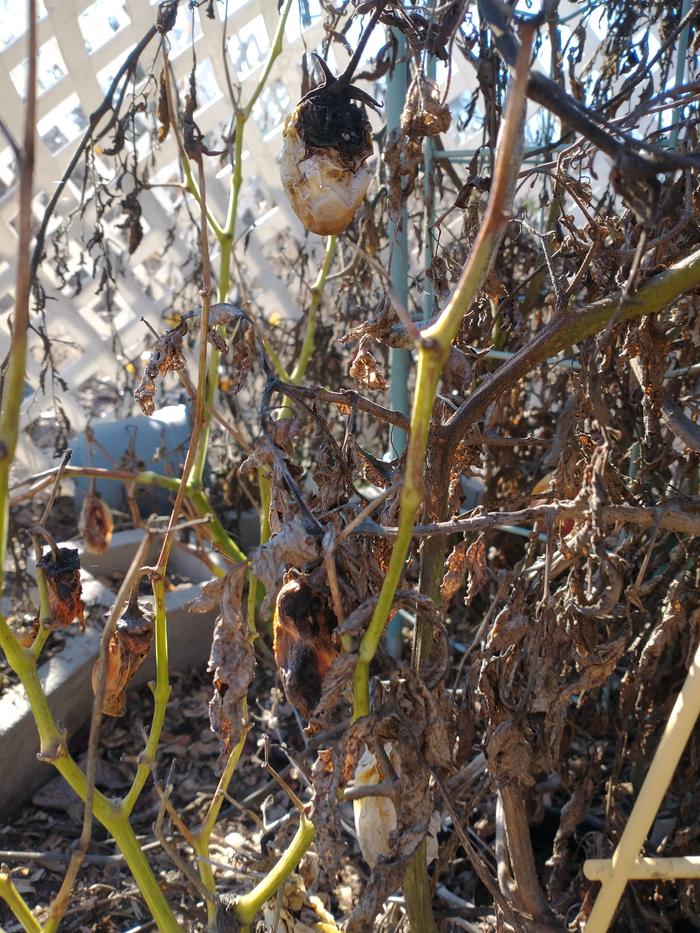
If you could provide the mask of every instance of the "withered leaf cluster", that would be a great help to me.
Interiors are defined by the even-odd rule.
[[[169,372],[182,370],[185,366],[185,361],[183,353],[183,339],[188,331],[187,322],[183,320],[178,326],[169,330],[163,335],[157,339],[149,360],[145,368],[139,384],[134,391],[134,397],[145,415],[152,415],[156,409],[155,398],[156,388],[155,381],[158,376],[164,376]]]

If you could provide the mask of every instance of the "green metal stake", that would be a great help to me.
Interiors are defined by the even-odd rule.
[[[408,256],[407,233],[407,212],[405,205],[397,222],[391,222],[389,228],[389,238],[392,245],[390,255],[390,275],[393,289],[405,308],[408,304]],[[408,66],[405,60],[406,44],[403,36],[400,32],[393,30],[397,43],[397,60],[395,66],[389,75],[387,85],[387,135],[400,126],[400,119],[408,89]],[[390,354],[390,364],[391,380],[390,391],[392,408],[405,414],[409,414],[408,376],[411,359],[410,351],[391,349]],[[391,435],[390,454],[399,455],[405,450],[407,438],[406,432],[395,427]]]
[[[428,136],[424,141],[424,193],[425,215],[424,244],[424,271],[432,270],[433,252],[432,231],[434,220],[434,209],[433,158],[434,148],[432,138]],[[435,309],[434,279],[426,274],[424,281],[424,302],[423,316],[426,321],[433,316]],[[437,72],[437,64],[435,56],[428,54],[427,59],[426,73],[429,80],[435,81]],[[431,0],[427,8],[431,11],[434,4]]]
[[[408,266],[407,211],[404,206],[397,222],[391,222],[389,228],[389,238],[392,245],[390,255],[390,275],[393,289],[404,307],[408,307]],[[408,89],[408,65],[405,59],[406,45],[403,35],[398,30],[393,30],[397,45],[397,60],[388,77],[387,88],[387,135],[400,125],[400,119]],[[405,414],[409,414],[408,379],[411,362],[411,351],[402,349],[390,349],[390,395],[392,408]],[[392,657],[400,658],[402,646],[402,613],[398,613],[387,626],[386,635],[387,649]],[[406,448],[407,436],[403,429],[393,428],[390,435],[389,457],[400,456]]]

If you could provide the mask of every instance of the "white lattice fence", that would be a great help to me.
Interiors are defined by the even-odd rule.
[[[62,176],[87,123],[123,59],[153,23],[157,8],[141,0],[46,0],[40,6],[38,132],[35,209],[37,224],[57,180]],[[126,262],[126,235],[115,226],[124,219],[117,215],[105,227],[111,250],[124,258],[117,284],[117,313],[111,322],[98,310],[101,300],[90,280],[75,297],[72,289],[62,289],[49,268],[41,269],[49,300],[47,310],[49,334],[75,343],[60,372],[69,389],[60,399],[75,428],[84,426],[85,416],[78,399],[81,385],[98,374],[102,379],[115,378],[125,359],[116,360],[110,346],[115,329],[126,359],[138,357],[146,345],[141,315],[156,323],[170,309],[173,275],[186,259],[186,247],[177,238],[163,255],[166,230],[172,225],[173,191],[165,188],[146,191],[140,198],[146,232],[135,254]],[[285,283],[278,278],[266,257],[279,232],[306,237],[281,188],[277,166],[283,118],[299,97],[302,54],[319,46],[324,35],[320,9],[314,0],[309,5],[293,10],[287,25],[285,47],[246,129],[244,179],[240,217],[256,223],[245,253],[246,272],[255,283],[258,304],[284,318],[295,318],[301,313]],[[182,87],[190,70],[193,44],[197,55],[201,107],[195,118],[215,148],[232,114],[222,53],[223,2],[215,3],[216,19],[207,19],[203,7],[192,11],[182,2],[175,28],[169,37],[173,67]],[[230,0],[227,26],[229,65],[246,101],[258,79],[278,21],[277,0]],[[26,55],[22,2],[0,0],[0,94],[4,119],[16,139],[21,133]],[[6,354],[9,343],[8,319],[11,314],[16,240],[14,226],[16,209],[14,168],[9,145],[0,151],[0,353]],[[477,83],[473,69],[458,56],[453,56],[448,98],[456,118]],[[214,161],[207,185],[209,201],[220,217],[225,216],[230,170],[218,171]],[[171,136],[156,152],[157,171],[152,180],[170,180],[178,175],[177,148]],[[444,141],[448,147],[466,149],[481,142],[478,121],[460,133],[454,124]],[[78,177],[67,185],[50,230],[79,204],[80,186]],[[25,426],[49,405],[49,400],[31,393],[27,398],[23,415]],[[28,383],[36,391],[40,369],[37,344],[29,364]],[[585,51],[591,55],[600,39],[589,23]],[[370,58],[385,41],[380,29],[365,52]],[[34,445],[23,445],[24,460],[39,466]],[[142,159],[151,155],[145,134],[139,151]],[[142,60],[151,63],[157,47],[155,39]],[[335,60],[331,52],[330,65],[342,68],[346,59]],[[440,64],[437,80],[447,81],[446,69]],[[112,168],[104,159],[101,172],[108,178]],[[569,3],[561,5],[574,14],[578,5]],[[542,49],[543,61],[547,61],[548,49]],[[530,119],[540,119],[535,108]]]

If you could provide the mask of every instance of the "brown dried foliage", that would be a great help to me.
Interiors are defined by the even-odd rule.
[[[232,568],[227,574],[221,599],[221,614],[216,622],[209,664],[209,668],[213,674],[214,694],[209,706],[210,724],[220,743],[219,767],[223,768],[232,750],[237,744],[243,734],[245,719],[244,707],[248,689],[255,673],[255,658],[251,637],[241,605],[245,578],[245,564]]]

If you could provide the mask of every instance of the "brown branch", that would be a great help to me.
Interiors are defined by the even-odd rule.
[[[481,384],[442,427],[452,449],[495,400],[534,368],[559,352],[605,329],[610,320],[618,314],[618,322],[630,321],[647,314],[658,313],[677,298],[700,286],[700,250],[696,250],[658,275],[650,278],[633,294],[626,298],[619,292],[577,310],[569,311],[551,321],[525,346]]]
[[[511,512],[487,512],[477,509],[475,514],[469,517],[455,520],[414,526],[414,535],[421,537],[479,532],[506,525],[525,525],[545,520],[550,516],[557,519],[572,518],[584,518],[588,512],[588,505],[583,501],[573,501],[539,505]],[[646,528],[658,527],[664,530],[681,534],[700,535],[700,501],[692,500],[690,507],[695,511],[688,511],[688,504],[684,508],[669,506],[649,508],[620,505],[603,506],[600,516],[605,525],[632,524]],[[371,521],[365,521],[356,529],[357,533],[388,537],[396,536],[398,527],[381,526]]]
[[[679,168],[699,167],[700,156],[655,147],[615,127],[599,114],[583,106],[563,90],[555,81],[541,73],[532,71],[529,76],[526,93],[529,98],[560,118],[564,124],[584,136],[613,160],[624,173],[638,181],[643,180],[652,185],[656,182],[656,173],[673,171]],[[514,73],[519,49],[519,43],[509,23],[513,11],[501,0],[478,0],[479,12],[490,28],[497,51],[509,69]],[[479,63],[476,56],[469,54],[468,59],[477,68]],[[617,140],[613,134],[622,135],[623,141]]]
[[[361,395],[355,390],[345,389],[337,391],[328,390],[321,387],[305,387],[292,385],[276,379],[276,386],[282,391],[291,396],[295,394],[310,398],[314,398],[337,405],[352,407],[365,412],[382,421],[393,425],[406,431],[410,430],[410,419],[400,412],[388,409],[373,401]]]
[[[691,449],[700,453],[700,427],[687,416],[680,405],[670,397],[668,391],[664,389],[661,407],[661,416],[667,427]],[[639,358],[631,358],[630,363],[632,371],[641,390],[645,391],[642,366]]]
[[[505,834],[507,861],[508,867],[503,861],[499,861],[499,882],[505,895],[511,897],[519,911],[532,916],[540,929],[558,930],[554,916],[548,904],[537,874],[526,809],[523,798],[523,788],[502,781],[498,791],[498,800],[502,808],[502,823],[501,834]],[[508,866],[511,874],[509,879]]]
[[[167,478],[155,473],[135,473],[127,470],[97,467],[66,467],[61,474],[64,478],[77,477],[93,477],[99,479],[109,479],[126,483],[138,482],[141,486],[167,485]],[[61,467],[56,467],[33,475],[13,485],[12,490],[20,489],[26,486],[31,486],[26,492],[19,493],[10,498],[10,506],[13,506],[40,493],[54,482]]]

